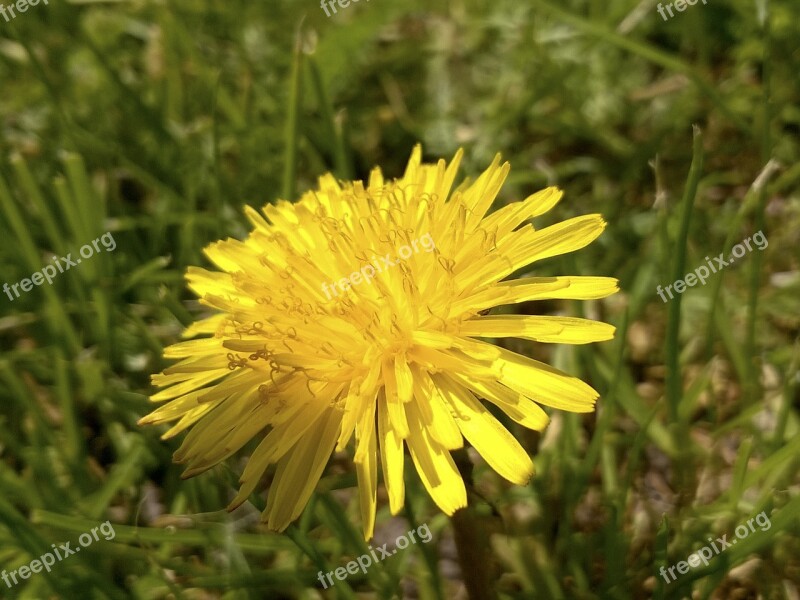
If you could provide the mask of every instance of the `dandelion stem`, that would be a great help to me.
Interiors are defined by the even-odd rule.
[[[475,516],[471,509],[467,507],[456,511],[451,518],[454,534],[463,580],[470,600],[495,600],[497,596],[491,582],[489,566],[490,558],[488,541],[485,534],[481,529]]]

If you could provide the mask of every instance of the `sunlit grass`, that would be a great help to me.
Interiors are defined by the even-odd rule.
[[[700,4],[664,23],[654,10],[632,15],[636,3],[619,0],[601,4],[469,0],[452,4],[364,1],[328,20],[318,6],[285,0],[272,3],[51,3],[0,27],[0,283],[17,281],[108,230],[113,232],[118,248],[12,301],[0,293],[0,569],[13,570],[105,520],[115,523],[117,536],[8,591],[0,581],[0,597],[190,598],[200,590],[219,598],[405,596],[453,598],[461,584],[449,520],[436,512],[413,474],[407,474],[409,504],[398,525],[380,494],[376,543],[383,544],[411,526],[428,523],[435,536],[323,592],[316,577],[364,553],[350,461],[334,459],[303,517],[282,536],[257,526],[262,495],[230,515],[219,509],[232,499],[243,462],[237,459],[185,483],[170,457],[180,440],[165,443],[135,423],[151,409],[149,374],[163,369],[162,352],[204,310],[186,290],[182,276],[189,264],[204,264],[200,249],[214,239],[245,236],[241,205],[254,206],[305,191],[323,171],[364,178],[375,163],[397,176],[417,139],[433,157],[468,147],[466,170],[473,176],[498,148],[514,167],[499,204],[520,199],[547,184],[559,184],[570,199],[543,225],[586,212],[601,212],[610,225],[598,242],[578,255],[544,263],[535,273],[618,276],[624,293],[603,302],[527,304],[520,309],[605,319],[619,328],[615,341],[588,347],[558,347],[550,354],[534,343],[508,341],[508,347],[548,361],[589,382],[602,394],[596,414],[557,414],[542,436],[509,426],[533,456],[537,474],[527,487],[508,486],[468,453],[461,457],[476,521],[489,537],[486,568],[502,598],[730,598],[737,592],[777,599],[797,590],[800,508],[798,497],[800,324],[798,92],[800,9],[790,3],[734,1]],[[665,305],[654,290],[761,228],[770,246]],[[668,585],[657,573],[763,510],[774,524]],[[702,129],[704,165],[689,176],[693,153],[692,125]]]

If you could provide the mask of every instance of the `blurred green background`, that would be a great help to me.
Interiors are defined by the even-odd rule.
[[[537,474],[527,487],[509,486],[471,453],[470,502],[486,576],[498,598],[590,599],[663,598],[800,599],[800,498],[798,412],[800,405],[800,5],[794,0],[708,0],[663,21],[653,1],[363,0],[328,18],[315,1],[49,1],[0,24],[0,283],[13,284],[109,230],[118,245],[16,299],[0,298],[0,569],[12,570],[109,519],[117,533],[10,589],[0,580],[2,598],[409,598],[466,598],[450,520],[437,512],[413,473],[407,471],[408,507],[393,519],[381,489],[374,547],[426,522],[435,536],[323,591],[316,576],[364,554],[350,454],[335,455],[304,516],[282,536],[258,524],[265,491],[231,515],[224,511],[248,454],[184,483],[170,456],[181,440],[159,441],[163,428],[140,429],[135,422],[151,410],[149,376],[169,364],[160,355],[196,317],[206,314],[182,283],[187,265],[208,265],[200,251],[209,241],[248,234],[242,207],[295,198],[327,170],[342,178],[364,178],[374,164],[399,177],[415,142],[423,142],[426,159],[446,158],[465,147],[464,173],[474,177],[500,151],[513,167],[498,204],[519,200],[545,185],[561,185],[567,196],[542,224],[589,212],[601,212],[610,224],[599,241],[578,253],[536,265],[535,274],[607,275],[619,278],[622,292],[602,302],[529,303],[517,309],[602,318],[619,327],[615,341],[576,348],[513,342],[508,346],[581,376],[602,393],[596,414],[553,413],[551,426],[541,435],[506,423],[535,458]],[[666,305],[655,291],[761,229],[770,243]],[[772,524],[669,584],[657,573],[765,510]]]

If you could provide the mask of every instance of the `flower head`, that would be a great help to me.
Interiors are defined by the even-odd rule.
[[[533,277],[504,281],[511,274],[530,263],[583,248],[603,231],[605,224],[599,215],[581,216],[538,230],[526,221],[553,208],[563,193],[552,187],[486,215],[510,169],[499,157],[475,180],[452,190],[462,152],[451,163],[421,164],[421,148],[416,147],[403,178],[387,182],[377,167],[365,185],[360,181],[341,183],[328,174],[298,202],[264,206],[263,215],[246,208],[254,229],[245,241],[230,239],[211,244],[204,252],[220,271],[190,268],[187,276],[191,290],[218,313],[187,328],[184,341],[166,348],[165,357],[180,361],[152,379],[162,388],[151,400],[169,402],[140,421],[145,424],[178,421],[163,437],[168,438],[192,427],[174,458],[187,467],[184,477],[197,475],[231,456],[252,438],[261,438],[242,474],[240,490],[230,509],[245,502],[271,464],[277,465],[263,518],[273,530],[282,530],[301,514],[333,451],[353,445],[365,537],[371,538],[375,519],[379,461],[393,514],[404,504],[405,448],[432,500],[448,515],[467,504],[466,488],[450,453],[468,441],[493,469],[512,483],[525,484],[534,473],[531,457],[484,405],[490,402],[522,426],[541,431],[549,420],[541,405],[576,412],[591,412],[598,394],[587,384],[545,364],[484,341],[488,338],[514,337],[548,343],[580,344],[611,339],[615,328],[602,322],[558,316],[485,315],[491,307],[541,299],[597,299],[617,292],[616,279],[601,277]]]

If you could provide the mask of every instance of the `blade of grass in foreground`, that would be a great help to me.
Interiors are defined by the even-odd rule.
[[[665,362],[666,372],[665,390],[669,413],[669,424],[674,444],[679,453],[674,463],[676,488],[681,491],[677,498],[678,505],[684,505],[691,501],[691,492],[694,488],[694,478],[698,476],[694,465],[696,458],[693,454],[689,436],[689,427],[681,418],[680,404],[683,392],[683,383],[680,365],[680,352],[679,339],[681,316],[682,294],[676,294],[675,298],[669,301],[665,345]],[[693,212],[693,207],[703,167],[703,138],[699,127],[693,126],[693,156],[680,209],[679,231],[674,246],[674,261],[671,276],[672,281],[682,280],[686,271],[686,259],[689,228]]]
[[[317,61],[313,56],[308,56],[308,63],[310,70],[311,78],[329,137],[333,146],[334,163],[335,167],[334,172],[336,176],[342,179],[352,179],[353,175],[351,164],[348,156],[343,133],[343,126],[337,123],[333,108],[324,85],[323,77]]]
[[[672,266],[672,282],[682,279],[685,273],[686,251],[689,227],[691,220],[693,206],[703,166],[702,134],[699,128],[695,126],[693,137],[693,157],[681,205],[680,226],[679,233],[674,245],[674,262]],[[678,294],[669,304],[667,328],[665,344],[666,356],[666,390],[670,419],[673,424],[677,423],[679,416],[679,404],[681,395],[682,383],[679,362],[679,355],[680,351],[678,341],[682,295]]]
[[[284,169],[282,187],[282,200],[292,201],[295,196],[299,119],[299,115],[301,107],[303,90],[302,69],[303,65],[302,38],[302,21],[297,30],[290,81],[290,92],[286,128]]]
[[[763,252],[756,252],[752,258],[748,294],[747,317],[747,325],[745,341],[745,352],[747,360],[748,376],[744,384],[744,404],[754,403],[759,395],[760,386],[759,367],[756,361],[756,323],[759,291],[763,261]],[[762,62],[763,68],[761,131],[761,157],[763,162],[768,163],[772,154],[771,129],[771,63],[769,2],[762,2],[759,13],[763,39],[764,54]],[[767,195],[765,185],[758,191],[758,203],[755,216],[755,228],[762,232],[765,226]]]
[[[225,536],[225,531],[209,529],[185,529],[150,527],[128,526],[114,523],[114,542],[120,544],[141,544],[147,542],[155,544],[179,544],[204,546]],[[31,522],[61,531],[79,534],[90,530],[98,525],[97,520],[77,517],[34,508],[30,516]],[[294,544],[284,536],[277,535],[247,534],[238,533],[233,535],[236,543],[244,551],[262,554],[283,550],[290,550],[295,548]]]

